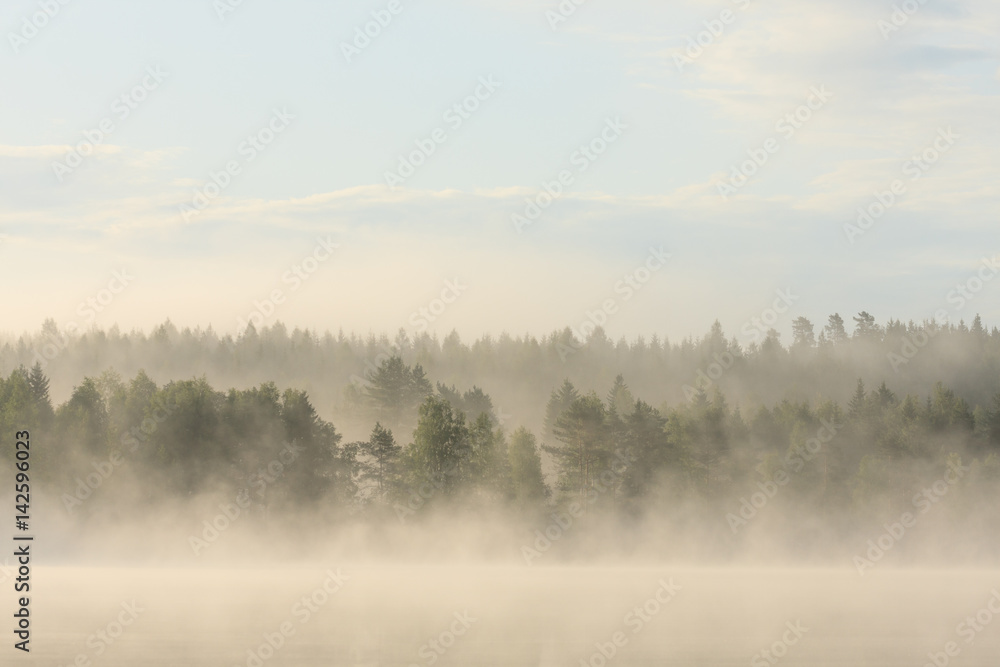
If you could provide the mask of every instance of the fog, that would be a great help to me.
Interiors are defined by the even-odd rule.
[[[69,665],[79,657],[104,665],[407,665],[412,664],[497,665],[662,664],[701,665],[768,664],[833,665],[925,664],[935,655],[941,664],[992,665],[1000,649],[995,624],[977,625],[976,616],[999,598],[995,571],[886,571],[865,579],[841,570],[591,566],[522,568],[507,566],[376,565],[345,562],[338,564],[276,569],[186,569],[70,568],[40,569],[37,628],[37,659],[53,665]],[[118,634],[120,620],[130,623]]]
[[[252,326],[237,339],[164,325],[153,331],[66,333],[52,327],[3,342],[0,410],[4,432],[31,431],[32,593],[36,650],[49,664],[71,664],[80,655],[96,664],[237,664],[322,665],[463,664],[594,665],[671,661],[681,664],[922,664],[936,656],[978,665],[997,654],[998,514],[1000,427],[999,330],[966,323],[878,324],[862,312],[848,334],[839,315],[820,328],[800,317],[787,347],[773,329],[760,344],[740,345],[717,326],[698,340],[610,342],[599,328],[582,341],[567,331],[538,339],[505,335],[464,343],[457,337],[362,337]],[[12,506],[17,458],[5,447],[0,499]],[[110,624],[121,639],[110,643],[92,634]],[[9,559],[0,577],[13,582],[17,564]]]
[[[935,667],[995,666],[1000,650],[1000,257],[996,251],[999,2],[986,0],[846,0],[806,3],[789,0],[483,0],[247,1],[7,0],[0,15],[0,128],[0,618],[0,666],[540,667],[853,665]]]

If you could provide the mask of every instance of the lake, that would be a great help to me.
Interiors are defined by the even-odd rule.
[[[995,667],[1000,656],[1000,620],[989,607],[1000,610],[1000,571],[874,570],[861,576],[854,570],[701,568],[656,566],[532,566],[327,563],[258,569],[121,569],[38,567],[33,570],[33,649],[29,658],[5,645],[3,664],[130,666],[231,666],[432,665],[605,666],[654,665],[711,666],[736,665],[903,665],[946,664]],[[5,611],[13,608],[7,582],[2,599]]]

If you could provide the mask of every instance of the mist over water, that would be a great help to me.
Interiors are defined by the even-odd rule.
[[[961,649],[948,664],[992,666],[1000,648],[995,624],[974,632],[974,617],[998,597],[996,572],[932,570],[885,571],[862,579],[851,571],[816,569],[695,568],[659,566],[566,566],[527,568],[505,565],[368,564],[347,562],[263,568],[39,568],[36,660],[53,665],[70,665],[81,653],[98,665],[255,665],[251,650],[266,665],[558,665],[601,664],[601,649],[614,654],[606,664],[753,665],[922,665],[952,641]],[[115,639],[123,609],[138,611]],[[670,598],[664,584],[676,589]]]
[[[248,1],[5,0],[0,19],[0,283],[0,667],[508,667],[745,666],[996,667],[1000,658],[1000,317],[996,174],[1000,5],[994,0],[668,0],[480,0]]]
[[[476,379],[476,366],[512,357],[530,341],[448,348],[429,339],[381,356],[353,376],[340,366],[343,398],[327,408],[350,436],[319,414],[308,391],[253,381],[254,365],[226,391],[202,379],[155,382],[143,367],[182,367],[192,356],[230,354],[185,330],[162,340],[158,357],[144,357],[142,334],[109,340],[96,358],[84,354],[92,334],[75,339],[45,367],[17,365],[0,385],[7,423],[31,427],[34,451],[33,658],[57,665],[471,665],[690,665],[991,664],[1000,648],[997,494],[998,402],[992,401],[996,379],[963,344],[971,339],[992,350],[999,334],[945,327],[906,377],[878,371],[867,360],[896,346],[888,334],[825,343],[739,348],[714,329],[695,346],[635,342],[612,350],[596,334],[586,341],[569,341],[574,354],[561,361],[559,337],[550,338],[546,360],[510,390],[538,408],[534,419],[510,416]],[[226,345],[257,350],[256,365],[267,368],[295,337],[258,344],[253,330]],[[814,382],[812,400],[761,402],[761,387]],[[945,357],[964,365],[963,395],[932,379]],[[633,369],[634,386],[620,373],[605,388],[584,383],[607,372],[605,363]],[[636,386],[668,397],[678,385],[685,400],[649,405]],[[108,364],[126,349],[138,371],[129,379]],[[48,376],[75,387],[61,403],[51,400]],[[83,361],[102,373],[71,380]],[[924,396],[894,392],[897,384],[928,389]],[[319,343],[308,354],[326,360],[333,350]],[[543,380],[554,368],[566,372],[562,383]],[[16,572],[10,560],[1,575],[9,586]],[[465,372],[449,365],[456,355],[466,355]],[[13,488],[12,460],[2,488]],[[659,363],[675,370],[654,378]],[[3,354],[26,357],[8,343]]]

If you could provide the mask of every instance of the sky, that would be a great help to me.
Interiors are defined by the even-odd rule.
[[[1000,326],[1000,281],[980,270],[984,260],[1000,259],[997,181],[1000,5],[993,0],[694,1],[377,0],[360,2],[195,0],[143,4],[121,0],[7,0],[0,11],[0,258],[5,308],[0,330],[12,334],[37,330],[48,317],[61,327],[150,328],[164,321],[236,334],[249,322],[359,332],[534,334],[601,324],[612,338],[701,336],[717,318],[727,333],[749,343],[747,324],[775,309],[774,325],[788,342],[792,318],[806,316],[821,326],[833,312],[920,321],[945,308],[952,317]],[[949,297],[960,284],[967,288],[964,303]]]

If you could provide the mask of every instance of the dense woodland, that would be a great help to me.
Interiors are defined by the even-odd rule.
[[[843,536],[888,522],[916,506],[913,495],[955,469],[963,472],[938,520],[958,536],[996,535],[1000,473],[1000,332],[986,330],[977,316],[971,326],[889,323],[883,326],[861,312],[850,335],[836,314],[818,334],[804,317],[793,322],[794,340],[784,347],[774,331],[759,345],[741,346],[715,326],[701,340],[611,342],[599,328],[584,342],[565,331],[540,340],[507,336],[464,344],[454,334],[440,341],[430,336],[365,339],[272,327],[233,338],[163,325],[150,334],[111,331],[64,337],[51,322],[40,334],[7,341],[0,352],[0,433],[31,428],[35,476],[75,518],[105,511],[119,491],[133,509],[211,493],[248,492],[259,513],[314,510],[334,520],[420,521],[428,507],[507,512],[514,516],[543,517],[577,500],[599,508],[622,525],[639,525],[661,516],[678,530],[706,530],[733,543],[777,519],[800,530]],[[734,521],[743,499],[783,478],[770,519]],[[113,459],[116,479],[89,494],[74,494],[74,488]],[[996,540],[955,541],[974,557],[998,555]],[[70,388],[62,400],[52,400],[55,384]]]

